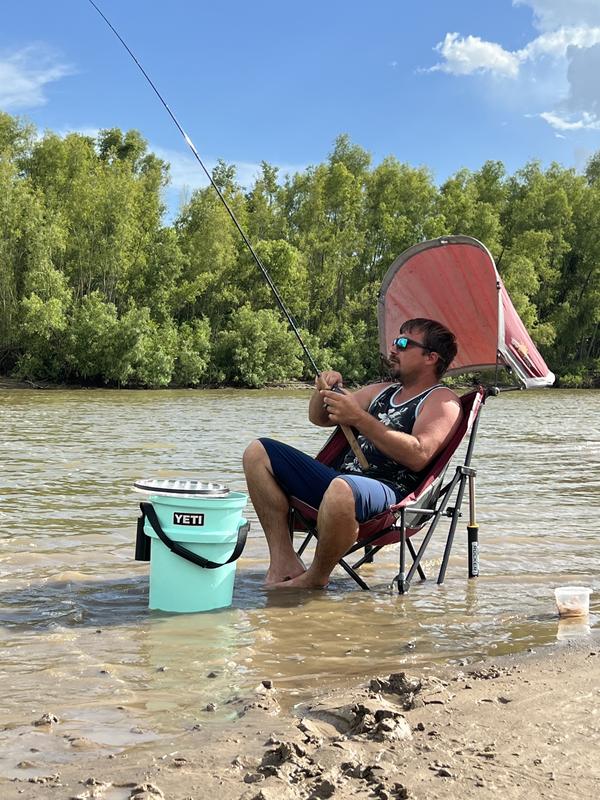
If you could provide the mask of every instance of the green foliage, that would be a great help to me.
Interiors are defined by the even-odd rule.
[[[75,304],[71,318],[67,338],[65,359],[72,373],[87,381],[96,380],[100,381],[108,376],[114,368],[114,344],[117,338],[118,320],[116,306],[104,300],[100,292],[96,291],[78,300]]]
[[[102,130],[96,138],[78,134],[38,136],[30,123],[0,112],[0,369],[31,378],[126,386],[191,386],[217,382],[252,387],[301,377],[312,380],[312,371],[266,283],[212,187],[196,190],[171,226],[164,225],[161,193],[168,180],[168,166],[153,154],[138,131]],[[341,369],[346,381],[364,382],[380,374],[375,306],[382,277],[398,254],[418,241],[454,233],[475,236],[491,250],[514,304],[563,386],[598,385],[600,370],[600,152],[591,157],[582,175],[553,163],[547,170],[534,160],[510,176],[500,161],[488,161],[477,171],[461,169],[437,187],[427,167],[415,168],[391,156],[372,166],[370,154],[344,134],[338,137],[327,160],[281,180],[277,168],[263,161],[252,186],[241,189],[234,166],[218,161],[212,177],[242,225],[320,367]]]
[[[248,215],[248,232],[252,241],[256,241],[272,239],[285,239],[287,232],[287,222],[282,205],[282,189],[278,183],[278,168],[274,167],[263,161],[261,165],[261,173],[257,178],[253,186],[246,196],[246,200]]]
[[[438,205],[438,211],[444,220],[445,234],[462,234],[472,236],[485,243],[492,253],[498,252],[502,230],[501,215],[505,211],[507,190],[504,181],[504,168],[499,162],[487,162],[478,172],[472,173],[468,170],[462,169],[442,185]]]
[[[303,369],[299,344],[280,315],[275,311],[263,309],[256,312],[246,304],[233,313],[228,326],[218,334],[215,349],[215,367],[217,379],[230,384],[256,388],[268,383],[286,381],[300,377]]]
[[[131,306],[119,320],[112,346],[113,365],[107,374],[107,379],[120,385],[156,388],[169,385],[174,369],[177,352],[177,332],[175,326],[171,323],[160,325],[151,319],[149,308]]]
[[[0,160],[5,161],[13,160],[17,162],[26,155],[30,148],[34,139],[35,131],[34,127],[17,117],[13,117],[5,112],[0,111]]]
[[[595,359],[589,359],[583,362],[560,369],[557,376],[558,384],[561,388],[600,388],[600,358]]]
[[[179,330],[177,353],[172,380],[177,386],[194,386],[201,382],[207,374],[211,357],[212,345],[210,325],[206,319],[198,319],[188,323],[183,323]]]

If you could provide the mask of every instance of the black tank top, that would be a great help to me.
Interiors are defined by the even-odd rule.
[[[377,449],[373,443],[360,433],[357,440],[369,463],[369,468],[363,471],[351,450],[345,457],[340,470],[345,473],[358,474],[381,481],[391,486],[396,492],[398,499],[407,495],[418,485],[423,473],[411,471]],[[431,387],[420,394],[400,404],[396,404],[391,401],[400,388],[401,384],[392,384],[379,393],[372,401],[368,409],[369,413],[388,427],[394,430],[409,434],[411,433],[421,404],[431,392],[440,387],[441,384]]]

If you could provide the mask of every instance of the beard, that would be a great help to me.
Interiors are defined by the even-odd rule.
[[[401,365],[396,360],[392,358],[388,358],[387,362],[389,370],[390,376],[395,379],[402,381],[403,373]]]
[[[403,367],[400,362],[390,358],[388,360],[390,377],[404,386],[412,385],[412,383],[420,378],[420,373],[415,368],[411,369],[405,366]]]

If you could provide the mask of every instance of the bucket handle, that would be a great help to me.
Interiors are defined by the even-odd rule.
[[[238,536],[236,544],[233,551],[228,560],[222,563],[218,563],[205,558],[200,555],[193,552],[174,541],[164,532],[161,526],[156,512],[151,503],[147,502],[141,502],[140,507],[142,513],[148,520],[152,528],[159,538],[171,552],[203,568],[210,569],[216,569],[234,561],[241,555],[246,542],[248,532],[250,527],[250,523],[246,522],[238,528]]]

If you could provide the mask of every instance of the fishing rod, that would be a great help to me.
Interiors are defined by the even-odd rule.
[[[233,211],[210,172],[205,165],[192,141],[146,71],[138,59],[122,37],[107,17],[93,0],[87,0],[100,16],[125,49],[145,78],[182,136],[214,189],[268,284],[280,308],[287,320],[316,376],[318,382],[321,381],[321,388],[330,389],[321,378],[321,372],[303,339],[292,316],[288,310],[275,284],[237,219]],[[344,433],[352,450],[363,468],[368,467],[368,463],[351,429],[346,426],[340,426]]]
[[[321,372],[303,339],[275,284],[237,219],[233,211],[198,153],[194,144],[140,62],[110,21],[93,0],[87,0],[102,18],[121,43],[142,73],[171,118],[192,152],[225,208],[269,286],[278,304],[288,321],[317,377]]]

